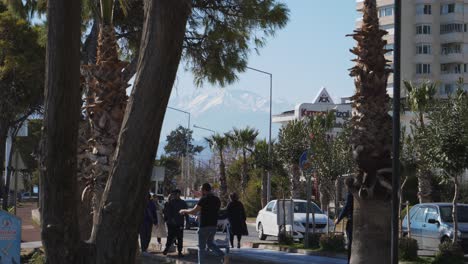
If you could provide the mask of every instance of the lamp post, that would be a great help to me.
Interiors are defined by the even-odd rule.
[[[198,126],[195,124],[193,124],[193,127],[204,130],[209,131],[213,133],[216,133],[214,130],[199,126]]]
[[[391,251],[391,264],[398,264],[399,223],[399,211],[400,213],[399,202],[400,176],[400,151],[399,147],[400,139],[400,92],[401,80],[400,67],[401,45],[401,0],[395,0],[395,17],[394,15],[395,20],[394,57],[393,61],[394,65],[393,107],[393,146],[392,175],[392,218]]]
[[[188,179],[190,176],[189,159],[188,154],[189,156],[189,148],[190,138],[187,138],[186,147],[186,163],[185,161],[186,167],[186,173],[184,181],[185,183],[184,193],[184,197],[187,198],[187,193]],[[185,111],[177,108],[167,106],[169,107],[166,108],[173,110],[183,113],[188,115],[187,135],[187,137],[190,129],[190,122],[191,116],[190,112]]]
[[[270,78],[270,88],[269,113],[270,117],[269,118],[269,133],[268,154],[268,162],[269,166],[267,178],[267,201],[269,202],[271,199],[271,173],[272,161],[271,156],[272,146],[271,142],[272,124],[272,95],[273,81],[273,77],[272,73],[267,72],[254,68],[250,67],[246,67],[246,69],[247,69],[268,75]]]

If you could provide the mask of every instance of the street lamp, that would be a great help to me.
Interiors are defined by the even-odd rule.
[[[271,152],[272,146],[271,142],[272,124],[272,96],[273,80],[272,82],[273,77],[272,73],[266,72],[255,68],[249,67],[247,65],[246,69],[247,69],[258,72],[264,74],[269,75],[270,79],[270,90],[269,111],[269,116],[270,114],[269,123],[269,133],[268,154],[268,161],[269,165],[267,180],[267,201],[269,202],[271,198],[271,169],[272,165]]]
[[[392,223],[391,246],[391,264],[398,264],[399,223],[399,211],[400,213],[399,202],[400,176],[400,150],[399,146],[400,140],[400,92],[401,80],[400,67],[401,45],[401,0],[395,0],[395,11],[394,22],[395,26],[394,55],[393,63],[394,63],[393,99],[393,141],[392,180]]]
[[[193,127],[208,131],[213,132],[211,133],[216,133],[214,130],[199,126],[198,126],[195,124],[193,124]]]
[[[187,193],[188,179],[190,176],[189,159],[188,157],[189,153],[189,144],[190,138],[187,138],[186,147],[186,173],[185,182],[184,195],[186,199],[187,197]],[[187,135],[188,137],[189,133],[188,135],[190,128],[190,122],[191,116],[190,112],[185,111],[177,108],[167,106],[169,107],[166,108],[173,110],[183,113],[188,115]]]

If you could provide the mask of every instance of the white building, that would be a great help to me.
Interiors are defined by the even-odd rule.
[[[277,115],[273,115],[272,120],[273,123],[278,123],[284,125],[293,120],[302,120],[304,117],[321,115],[334,110],[336,116],[335,127],[332,132],[335,134],[340,131],[342,126],[345,121],[351,118],[352,114],[352,107],[351,102],[347,101],[348,98],[342,98],[341,102],[338,104],[335,103],[325,87],[323,86],[312,103],[301,103],[297,104],[294,110],[286,111],[282,113]]]

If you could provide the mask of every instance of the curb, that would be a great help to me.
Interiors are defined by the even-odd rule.
[[[302,255],[313,256],[328,257],[332,258],[347,259],[347,255],[339,253],[326,252],[318,251],[303,249],[298,249],[286,247],[284,247],[276,245],[272,245],[256,243],[252,243],[252,248],[264,249],[278,251],[289,253],[302,254]]]

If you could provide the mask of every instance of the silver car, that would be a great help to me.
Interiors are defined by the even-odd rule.
[[[453,207],[451,203],[423,203],[415,205],[411,208],[409,213],[410,221],[410,227],[411,237],[417,240],[420,249],[431,250],[437,250],[440,244],[451,240],[455,231],[453,227],[452,212]],[[465,253],[468,253],[468,204],[457,204],[458,218],[458,236]],[[408,213],[404,219],[402,225],[403,234],[408,235]]]

